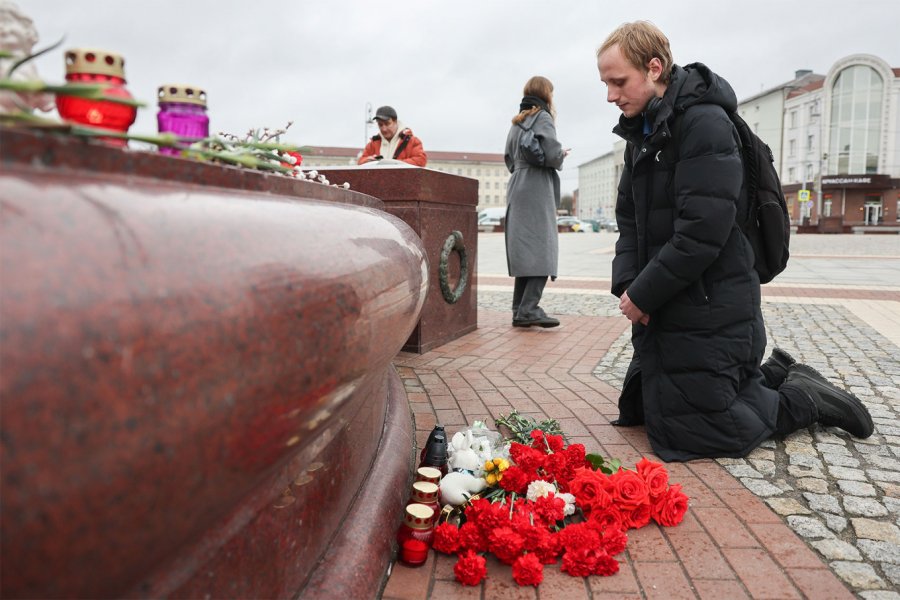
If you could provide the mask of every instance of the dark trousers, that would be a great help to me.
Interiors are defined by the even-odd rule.
[[[776,433],[784,436],[815,423],[818,419],[818,410],[812,399],[804,392],[795,388],[782,386],[778,389],[779,397],[779,404],[776,423]]]
[[[527,320],[540,318],[547,315],[538,305],[541,299],[544,288],[548,279],[547,275],[540,277],[515,277],[513,300],[512,304],[513,318],[519,320]]]

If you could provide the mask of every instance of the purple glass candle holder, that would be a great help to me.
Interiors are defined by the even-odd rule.
[[[209,119],[206,112],[206,92],[194,86],[181,84],[167,84],[158,87],[158,97],[159,111],[157,116],[159,133],[170,133],[185,138],[190,141],[195,141],[209,136]],[[160,147],[160,152],[165,154],[176,155],[180,153],[180,149]]]

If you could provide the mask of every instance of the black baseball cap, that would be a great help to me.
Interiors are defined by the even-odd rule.
[[[374,117],[373,120],[397,120],[397,113],[393,107],[389,106],[383,106],[378,108]]]

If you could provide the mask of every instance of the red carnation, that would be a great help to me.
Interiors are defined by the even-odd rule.
[[[565,501],[551,492],[546,496],[537,498],[534,503],[533,510],[535,518],[540,521],[543,525],[548,526],[554,525],[555,523],[564,519]]]
[[[467,521],[478,524],[481,514],[490,509],[491,505],[491,502],[483,498],[479,498],[470,501],[468,506],[465,507],[465,516]]]
[[[555,453],[564,450],[564,438],[560,435],[545,435],[545,439],[550,448],[551,451]]]
[[[629,470],[621,470],[610,478],[614,486],[613,493],[613,497],[623,508],[628,509],[633,508],[648,501],[649,499],[649,490],[647,485],[643,478],[637,472]]]
[[[281,154],[287,156],[289,155],[295,159],[295,162],[292,163],[288,161],[280,161],[281,166],[285,167],[289,169],[293,169],[301,166],[303,158],[300,152],[286,151]]]
[[[626,547],[628,539],[627,534],[619,529],[608,529],[603,532],[602,539],[602,546],[611,557],[622,552]]]
[[[552,564],[556,562],[561,549],[561,540],[558,534],[544,530],[545,534],[539,544],[535,547],[534,552],[543,564]]]
[[[613,557],[606,553],[601,553],[598,557],[594,566],[593,573],[591,574],[602,576],[609,576],[613,575],[619,571],[619,563]]]
[[[520,535],[523,540],[523,549],[527,551],[532,552],[543,540],[547,532],[546,526],[537,523],[533,525],[529,523],[518,524],[514,524],[515,531]]]
[[[653,519],[662,526],[672,526],[676,525],[682,521],[684,515],[688,508],[688,497],[681,491],[682,487],[678,484],[674,484],[670,486],[665,495],[658,500],[654,508]]]
[[[515,532],[509,527],[502,527],[492,530],[488,536],[490,551],[494,553],[500,561],[508,564],[512,564],[518,556],[522,554],[524,546],[524,541],[522,537]]]
[[[579,577],[585,577],[594,573],[599,559],[601,555],[607,555],[603,549],[596,546],[580,546],[566,550],[562,558],[561,570],[568,573],[572,576]]]
[[[486,562],[485,558],[476,554],[468,549],[465,553],[461,553],[457,562],[453,569],[457,580],[463,585],[476,586],[483,580],[486,575]]]
[[[488,504],[479,514],[478,520],[475,524],[483,531],[489,531],[496,528],[509,525],[509,506],[498,503],[496,504]]]
[[[488,547],[488,543],[478,526],[471,522],[467,522],[460,528],[459,533],[460,549],[466,549],[478,552],[486,552]]]
[[[517,584],[523,586],[528,585],[537,586],[543,581],[543,565],[535,554],[530,553],[516,559],[512,567],[513,578]]]
[[[530,432],[530,436],[532,440],[532,447],[546,453],[548,449],[548,445],[545,441],[544,432],[538,429],[535,429]]]
[[[460,548],[460,539],[459,528],[449,523],[443,523],[435,528],[434,532],[433,547],[436,551],[448,554],[455,554]]]
[[[570,524],[559,532],[560,541],[563,547],[568,550],[584,547],[588,547],[595,548],[600,546],[601,542],[600,532],[588,522],[581,522],[583,523]]]
[[[558,452],[547,456],[545,464],[545,469],[560,485],[560,487],[574,476],[574,468],[570,467],[568,460],[568,456],[562,452]]]
[[[510,466],[503,474],[500,484],[502,488],[510,492],[514,492],[518,494],[524,494],[527,487],[531,480],[524,470],[517,466]]]
[[[586,459],[586,454],[585,445],[577,443],[575,444],[570,444],[565,450],[569,464],[576,468],[587,466]]]
[[[535,449],[529,446],[513,442],[510,447],[510,456],[515,464],[522,469],[529,472],[534,472],[543,466],[546,454]]]
[[[542,430],[534,429],[530,434],[533,441],[531,446],[546,453],[558,452],[564,449],[564,441],[562,435],[555,435],[545,434]]]
[[[664,494],[667,491],[669,474],[665,466],[661,463],[642,458],[636,465],[637,472],[643,477],[648,486],[650,498],[655,499]]]

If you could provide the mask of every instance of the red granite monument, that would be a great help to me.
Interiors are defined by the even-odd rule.
[[[130,152],[69,138],[1,129],[0,154],[0,524],[0,596],[11,598],[84,597],[269,598],[369,596],[381,585],[406,496],[414,442],[405,394],[391,362],[418,322],[429,283],[425,248],[414,231],[370,196],[305,181],[143,152]]]

